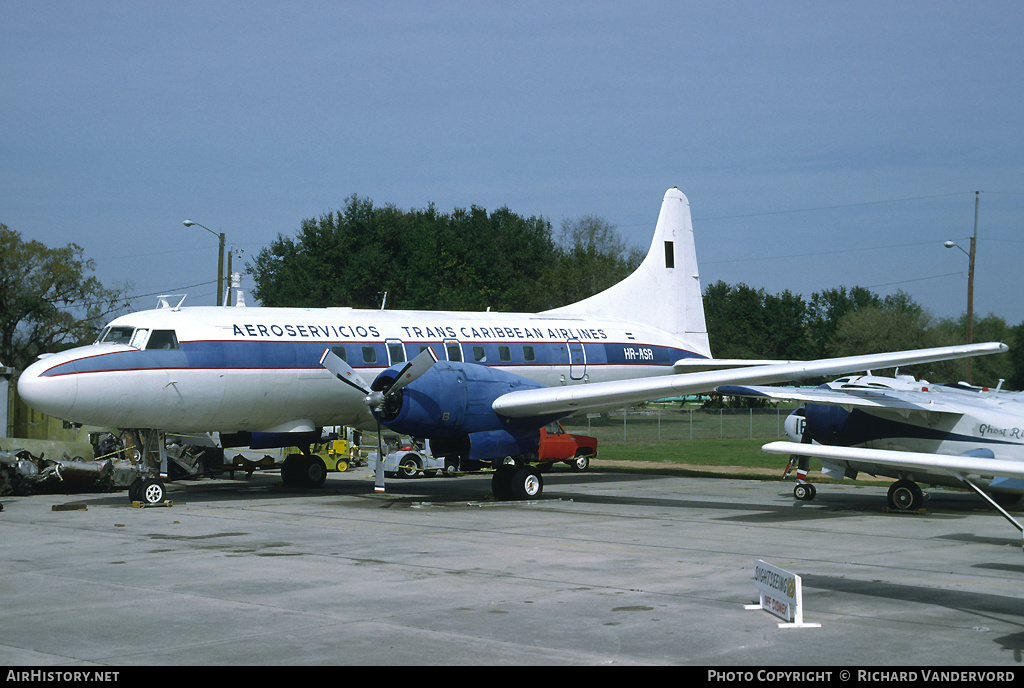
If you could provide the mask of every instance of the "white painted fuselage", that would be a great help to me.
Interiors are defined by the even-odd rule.
[[[532,314],[357,310],[345,308],[309,309],[196,307],[176,309],[166,308],[129,314],[112,321],[97,344],[41,358],[23,374],[19,389],[34,405],[55,416],[86,424],[179,431],[291,431],[338,425],[374,427],[361,393],[340,384],[318,363],[325,349],[343,350],[346,360],[368,384],[387,367],[410,360],[429,345],[441,360],[458,360],[499,368],[551,387],[667,374],[677,360],[701,355],[670,334],[636,323],[588,317],[571,318]]]

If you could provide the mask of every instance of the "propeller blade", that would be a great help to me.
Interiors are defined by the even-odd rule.
[[[375,470],[375,484],[374,491],[381,493],[385,492],[385,487],[384,464],[385,456],[383,448],[382,434],[382,430],[380,422],[377,423],[378,439],[378,458]]]
[[[392,384],[385,392],[385,396],[393,394],[424,374],[436,363],[438,359],[437,355],[431,347],[427,347],[403,367]]]
[[[336,376],[342,382],[368,395],[372,392],[369,387],[365,382],[347,362],[342,359],[329,348],[324,351],[319,364]]]

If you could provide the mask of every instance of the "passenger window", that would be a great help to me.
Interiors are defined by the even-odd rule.
[[[458,362],[462,361],[461,350],[459,344],[455,342],[449,342],[445,343],[448,360]]]
[[[157,349],[164,350],[175,350],[180,348],[174,330],[154,330],[152,333],[146,346],[146,350],[153,350]]]
[[[485,350],[483,346],[475,345],[473,347],[473,351],[474,361],[478,363],[486,362],[486,354]]]
[[[510,347],[502,345],[498,347],[499,355],[499,361],[504,362],[511,362]]]
[[[372,346],[362,346],[363,362],[366,363],[371,364],[377,362],[377,356],[376,349]]]
[[[523,348],[524,360],[528,362],[535,361],[535,356],[534,347],[531,345],[524,345]]]
[[[342,346],[335,346],[331,347],[331,351],[343,361],[347,362],[347,351],[346,347]]]
[[[388,348],[391,361],[392,364],[400,363],[405,361],[405,356],[403,347],[401,343],[389,343]]]

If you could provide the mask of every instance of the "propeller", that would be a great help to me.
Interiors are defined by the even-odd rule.
[[[371,410],[377,422],[378,452],[375,474],[375,492],[385,492],[384,467],[384,456],[381,422],[385,407],[397,392],[428,371],[439,360],[432,348],[427,347],[400,370],[393,381],[383,390],[375,390],[368,386],[359,374],[343,359],[330,348],[326,349],[320,359],[320,364],[342,382],[364,394],[364,402]]]

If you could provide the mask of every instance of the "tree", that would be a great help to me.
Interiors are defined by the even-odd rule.
[[[856,286],[848,290],[844,287],[835,288],[813,294],[808,306],[807,327],[814,359],[828,357],[834,345],[833,339],[844,316],[870,306],[881,306],[882,299],[866,288]]]
[[[551,301],[550,308],[576,302],[600,292],[625,278],[638,267],[646,255],[645,251],[629,245],[619,234],[616,227],[598,216],[588,215],[575,219],[563,221],[556,248],[557,260],[550,276],[549,297]]]
[[[974,314],[973,342],[1001,341],[1009,346],[1009,352],[1002,354],[982,356],[971,359],[972,370],[971,381],[973,385],[995,387],[1004,379],[1004,389],[1024,390],[1024,355],[1017,343],[1023,341],[1024,328],[1007,326],[1004,319],[990,313],[982,318]],[[931,346],[957,345],[966,343],[966,313],[957,318],[940,320],[932,329]],[[966,360],[952,360],[932,364],[938,371],[930,373],[933,377],[923,376],[932,381],[954,382],[966,379]]]
[[[720,281],[708,286],[704,294],[704,306],[712,353],[719,358],[801,360],[807,358],[812,348],[806,329],[807,307],[802,298],[787,291],[779,295],[769,295],[762,289],[755,289],[743,284],[734,287]]]
[[[40,354],[84,344],[93,340],[108,317],[127,306],[125,296],[129,285],[107,290],[91,273],[95,270],[94,260],[84,258],[84,250],[73,242],[62,248],[50,248],[37,241],[24,241],[19,233],[0,223],[0,362],[21,371]]]
[[[380,308],[387,293],[387,308],[447,310],[536,310],[548,300],[542,285],[555,259],[550,223],[539,217],[522,218],[504,207],[492,213],[476,206],[442,215],[432,205],[420,210],[403,211],[391,206],[377,207],[369,200],[351,196],[343,210],[322,216],[319,220],[303,220],[296,240],[282,236],[261,251],[247,270],[255,279],[253,294],[264,306]]]
[[[845,356],[924,348],[929,345],[927,333],[933,318],[902,291],[877,303],[850,310],[838,320],[832,340],[831,352],[835,356]]]

